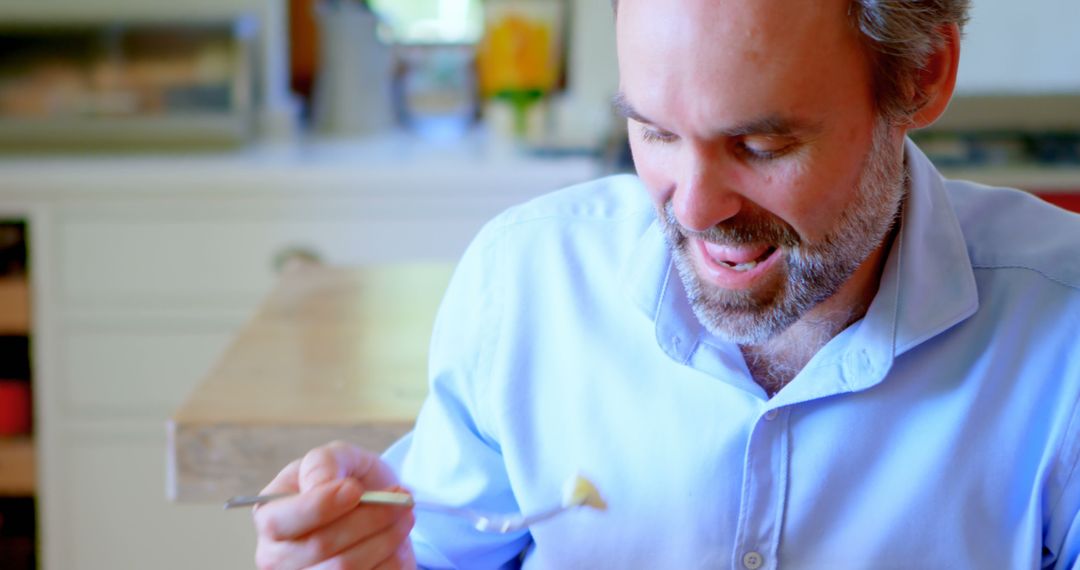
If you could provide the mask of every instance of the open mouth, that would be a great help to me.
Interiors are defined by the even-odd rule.
[[[780,246],[766,243],[753,244],[726,245],[700,240],[692,240],[688,253],[694,259],[699,278],[714,287],[727,290],[747,290],[758,286],[763,278],[772,272],[781,259]]]
[[[773,246],[768,246],[761,254],[754,258],[749,260],[732,260],[714,257],[713,259],[718,264],[740,272],[748,271],[753,269],[766,260],[775,252],[777,248]]]

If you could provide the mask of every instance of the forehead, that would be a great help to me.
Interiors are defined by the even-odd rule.
[[[644,115],[677,113],[689,121],[718,120],[729,114],[742,121],[748,114],[785,113],[826,103],[828,96],[870,96],[869,66],[857,34],[847,15],[848,0],[620,0],[616,25],[622,89],[630,103]]]

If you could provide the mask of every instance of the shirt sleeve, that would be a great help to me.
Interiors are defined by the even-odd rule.
[[[1053,500],[1047,529],[1045,533],[1044,554],[1049,554],[1043,559],[1051,561],[1043,566],[1059,570],[1075,570],[1080,567],[1080,402],[1078,402],[1065,435],[1059,491],[1052,496]]]
[[[384,457],[418,501],[431,501],[483,511],[514,513],[519,509],[508,480],[498,438],[486,409],[491,405],[488,395],[490,360],[499,338],[500,295],[493,283],[497,281],[495,257],[500,243],[482,231],[458,264],[436,317],[429,358],[429,392],[412,432],[388,450]],[[515,565],[520,553],[531,541],[527,532],[505,535],[477,532],[463,519],[417,509],[412,541],[419,565],[426,568],[497,568]]]

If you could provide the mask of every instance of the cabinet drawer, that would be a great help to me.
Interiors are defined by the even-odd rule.
[[[341,218],[303,220],[246,219],[236,220],[169,219],[152,221],[76,220],[65,222],[59,230],[60,303],[79,307],[124,305],[174,309],[189,304],[241,303],[245,311],[271,288],[275,278],[275,260],[288,250],[308,250],[330,265],[345,265],[416,260],[455,261],[483,222],[482,218],[432,219],[403,218],[399,219]]]
[[[65,333],[62,342],[61,393],[64,399],[63,412],[68,419],[145,419],[163,422],[181,403],[211,368],[241,324],[183,326],[176,323],[133,326],[74,327]]]

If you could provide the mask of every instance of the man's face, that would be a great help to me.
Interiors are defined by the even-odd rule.
[[[742,344],[756,344],[773,337],[837,291],[878,246],[892,223],[903,190],[898,131],[876,120],[869,63],[846,16],[847,0],[804,2],[716,0],[620,0],[617,33],[622,93],[618,104],[629,119],[630,140],[638,172],[651,193],[697,316],[712,333]]]

